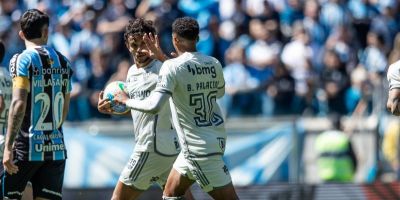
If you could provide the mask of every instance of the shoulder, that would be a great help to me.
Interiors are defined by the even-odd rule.
[[[167,64],[171,66],[175,66],[178,67],[183,65],[187,62],[191,60],[190,56],[188,55],[190,54],[185,53],[175,58],[170,59],[164,62],[164,64]]]
[[[398,61],[394,63],[389,66],[388,69],[387,73],[388,77],[389,78],[393,76],[399,76],[400,74],[400,61]]]
[[[163,64],[164,63],[158,60],[154,60],[153,62],[152,60],[151,66],[152,64],[151,68],[153,72],[158,73],[160,70]]]
[[[54,50],[59,58],[59,59],[64,61],[70,63],[69,59],[61,53],[58,51],[54,49]]]
[[[395,61],[397,62],[391,64],[390,66],[389,64],[388,71],[393,70],[399,70],[400,68],[400,59],[399,61]]]
[[[21,67],[21,63],[23,65],[27,65],[31,62],[32,58],[34,55],[34,51],[33,51],[26,50],[21,53],[18,53],[14,54],[10,60],[10,70],[13,67]]]
[[[220,64],[220,62],[217,58],[210,56],[208,56],[211,61],[217,64]]]

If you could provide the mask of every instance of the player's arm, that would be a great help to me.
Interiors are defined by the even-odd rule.
[[[400,107],[400,70],[398,65],[390,65],[387,74],[387,79],[389,83],[389,91],[387,103],[387,107],[388,111],[392,113],[394,115],[399,116],[400,114],[399,105]]]
[[[139,111],[149,113],[155,114],[159,112],[164,105],[168,100],[171,94],[154,91],[152,92],[151,92],[150,96],[144,100],[129,99],[127,95],[125,94],[117,96],[114,100],[116,103],[120,103],[125,104],[128,108]]]
[[[5,105],[3,96],[0,90],[0,113],[5,109]]]
[[[63,121],[61,122],[65,122],[66,119],[68,114],[70,102],[70,94],[69,92],[65,94],[65,96],[63,108],[63,115],[62,117]]]
[[[392,113],[392,114],[396,116],[400,116],[400,88],[394,88],[389,90],[389,94],[387,103],[387,107],[388,111]]]
[[[13,162],[12,148],[14,143],[15,138],[17,134],[20,129],[26,109],[28,92],[29,86],[29,82],[28,78],[22,76],[18,76],[13,78],[13,85],[12,100],[9,111],[8,122],[8,127],[6,136],[5,141],[5,147],[3,161],[4,166],[8,173],[12,174],[18,172],[18,168]]]

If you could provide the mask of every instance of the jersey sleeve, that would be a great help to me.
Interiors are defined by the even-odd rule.
[[[9,68],[11,77],[13,78],[18,77],[28,77],[29,79],[29,68],[31,64],[31,58],[27,55],[29,54],[15,54],[10,61]]]
[[[390,65],[388,69],[387,75],[387,79],[389,83],[389,88],[390,90],[396,88],[400,88],[400,64],[395,63],[395,64]]]
[[[216,64],[217,71],[218,85],[217,98],[221,98],[225,93],[225,81],[222,67],[219,61],[217,61],[217,66]]]
[[[174,69],[170,66],[170,62],[166,61],[162,66],[160,70],[159,76],[158,80],[157,85],[154,91],[160,92],[162,93],[166,93],[170,95],[174,92],[176,85],[176,79],[175,72],[171,69]]]

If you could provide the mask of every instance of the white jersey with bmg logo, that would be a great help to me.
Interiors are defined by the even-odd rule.
[[[389,66],[387,74],[387,79],[389,83],[389,88],[391,89],[396,88],[400,88],[400,61],[397,61]]]
[[[177,137],[170,120],[171,116],[169,105],[164,105],[158,114],[153,114],[132,110],[131,111],[133,122],[136,145],[135,150],[143,152],[155,152],[160,154],[169,156],[172,155],[177,155],[180,151],[179,143]],[[158,78],[158,74],[162,65],[163,64],[156,59],[143,68],[137,68],[136,65],[131,66],[128,72],[126,83],[126,91],[130,99],[143,100],[149,97],[151,92],[156,86]]]
[[[225,145],[226,135],[222,113],[215,99],[223,96],[225,89],[225,83],[220,62],[214,58],[197,52],[193,53],[186,52],[178,57],[164,62],[160,72],[160,77],[155,91],[159,92],[168,93],[173,96],[170,100],[171,110],[175,127],[179,136],[183,152],[187,155],[198,157],[222,154],[224,153]]]
[[[3,98],[4,103],[4,107],[2,111],[0,113],[0,134],[6,134],[5,130],[7,126],[7,122],[10,104],[11,104],[12,96],[12,81],[8,71],[3,67],[0,67],[0,94]]]

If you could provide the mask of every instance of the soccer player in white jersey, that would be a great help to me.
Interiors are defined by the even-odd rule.
[[[179,143],[177,138],[176,131],[172,128],[170,107],[167,104],[160,109],[160,112],[154,114],[141,112],[136,110],[131,110],[131,113],[133,121],[136,146],[130,159],[122,172],[113,194],[112,200],[127,199],[136,199],[141,193],[149,188],[154,183],[158,183],[163,188],[167,180],[170,171],[174,162],[180,151]],[[129,68],[126,80],[126,90],[130,99],[141,100],[147,99],[156,86],[158,78],[159,71],[162,65],[161,62],[150,57],[150,53],[142,37],[148,33],[155,34],[155,29],[151,21],[138,18],[129,22],[124,35],[126,45],[132,56],[134,58],[135,64]],[[110,109],[110,103],[108,99],[103,99],[101,92],[99,100],[98,108],[100,112],[108,114],[114,114]],[[190,200],[192,197],[189,191],[186,197]]]
[[[389,66],[387,74],[387,79],[389,83],[389,92],[387,104],[387,108],[393,115],[400,116],[400,61],[397,61]]]
[[[224,96],[225,86],[221,63],[216,59],[197,52],[196,45],[199,36],[199,26],[196,20],[188,17],[175,19],[172,28],[172,36],[173,44],[179,56],[173,59],[166,60],[161,68],[159,80],[156,88],[146,100],[130,99],[125,96],[120,96],[116,101],[123,103],[132,109],[150,113],[157,113],[170,98],[170,103],[174,125],[177,131],[182,149],[170,173],[163,195],[163,199],[182,199],[186,189],[195,181],[199,184],[204,191],[208,193],[215,199],[239,199],[232,184],[229,172],[222,158],[225,150],[226,135],[222,113],[215,100]]]
[[[8,110],[10,106],[12,94],[12,81],[8,71],[5,67],[0,67],[0,137],[2,137],[2,141],[4,142],[4,138],[5,130],[7,126],[8,112]],[[4,45],[0,40],[0,64],[2,61],[5,53],[5,49]],[[3,154],[1,152],[0,158],[2,158]],[[3,149],[0,151],[3,152]]]

